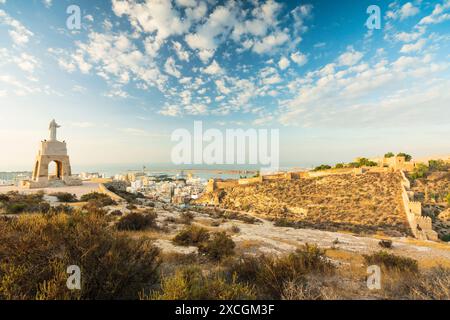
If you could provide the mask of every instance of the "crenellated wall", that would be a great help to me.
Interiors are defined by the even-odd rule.
[[[402,198],[405,211],[412,232],[415,237],[419,239],[426,240],[430,240],[437,241],[438,237],[437,233],[432,229],[432,221],[430,217],[422,216],[422,207],[420,202],[414,201],[410,201],[410,198],[408,194],[408,191],[410,187],[410,182],[406,177],[403,171],[400,171],[402,176]]]

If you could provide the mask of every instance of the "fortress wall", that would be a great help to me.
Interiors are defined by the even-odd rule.
[[[402,180],[402,199],[407,218],[412,232],[415,237],[422,240],[430,240],[437,241],[438,239],[437,233],[432,229],[432,221],[430,217],[422,216],[422,210],[420,202],[410,201],[410,199],[407,191],[410,187],[410,182],[401,170]]]
[[[102,183],[99,184],[98,192],[104,194],[108,196],[113,200],[119,202],[125,201],[124,200],[124,199],[116,194],[107,189],[105,185]]]
[[[264,180],[263,179],[260,175],[259,177],[250,178],[246,178],[240,179],[238,181],[238,185],[246,185],[260,183]]]
[[[238,181],[236,180],[228,180],[224,181],[216,181],[215,184],[217,189],[222,189],[232,187],[234,187],[238,185]]]

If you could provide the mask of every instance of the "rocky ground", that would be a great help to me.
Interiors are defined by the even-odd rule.
[[[379,239],[389,239],[393,241],[392,249],[388,249],[393,253],[417,259],[422,266],[428,266],[441,265],[450,266],[450,245],[443,242],[420,241],[406,237],[398,237],[358,236],[350,233],[334,232],[310,229],[298,229],[275,226],[273,222],[259,217],[257,223],[247,223],[237,219],[216,218],[212,215],[194,210],[190,210],[194,218],[192,223],[212,231],[226,231],[236,243],[236,252],[256,255],[261,253],[272,254],[281,254],[293,251],[306,243],[315,244],[322,248],[330,249],[343,254],[358,255],[370,253],[380,250]],[[158,215],[157,221],[162,230],[156,230],[132,232],[132,236],[137,237],[145,236],[154,239],[156,245],[166,252],[173,252],[185,254],[197,252],[197,247],[185,247],[174,245],[172,239],[185,225],[176,220],[181,216],[181,210],[166,205],[165,210],[161,207],[154,208]],[[239,232],[232,231],[232,227],[237,227]]]

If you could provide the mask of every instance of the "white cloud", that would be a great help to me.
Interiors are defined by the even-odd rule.
[[[26,53],[23,53],[13,58],[13,60],[20,69],[29,73],[33,73],[35,69],[38,65],[38,62],[36,58]]]
[[[207,67],[203,69],[203,72],[207,74],[214,75],[222,74],[223,73],[223,69],[220,66],[216,61],[217,60],[213,60],[213,62]]]
[[[341,55],[338,59],[338,63],[342,66],[350,66],[354,65],[360,61],[362,59],[363,55],[361,52],[356,51],[351,48],[350,49],[350,50]]]
[[[34,34],[29,30],[19,21],[14,19],[7,14],[4,10],[0,10],[0,24],[4,24],[12,28],[8,32],[11,38],[15,44],[19,45],[23,45],[29,42],[29,40]]]
[[[288,41],[290,36],[286,33],[281,31],[278,31],[277,33],[271,34],[256,42],[253,46],[253,51],[260,54],[269,52],[282,45]]]
[[[437,4],[434,9],[431,15],[424,17],[419,23],[420,25],[433,24],[438,24],[450,19],[450,14],[447,12],[450,8],[450,0],[444,0],[441,4]]]
[[[416,42],[417,43],[411,44],[407,44],[403,45],[400,51],[402,53],[409,53],[414,52],[421,51],[424,46],[426,43],[426,39],[421,39]]]
[[[364,126],[371,125],[377,126],[384,125],[392,119],[392,125],[409,125],[406,115],[413,111],[425,115],[429,112],[424,106],[436,105],[442,106],[446,98],[438,96],[444,86],[438,75],[450,67],[450,63],[436,63],[429,54],[422,57],[403,56],[391,62],[382,57],[371,65],[365,63],[349,66],[341,70],[330,67],[326,73],[323,68],[306,75],[302,81],[298,81],[290,87],[298,92],[296,97],[282,102],[279,110],[280,114],[279,121],[284,125],[315,126],[338,126],[346,127],[350,124],[356,126],[360,125]],[[431,99],[429,92],[434,92]],[[416,120],[422,118],[415,116]]]
[[[179,59],[183,61],[189,62],[189,53],[185,50],[183,48],[181,43],[176,41],[173,41],[173,47]]]
[[[396,19],[403,20],[416,15],[420,12],[419,8],[415,7],[411,2],[406,3],[402,6],[400,8],[396,2],[394,2],[390,7],[394,6],[395,8],[392,10],[387,12],[386,17],[389,19],[398,20]]]
[[[409,17],[415,16],[415,15],[419,13],[420,10],[416,7],[410,2],[408,2],[402,6],[399,12],[400,16],[400,20],[403,20]]]
[[[79,85],[75,85],[72,87],[72,91],[74,92],[81,93],[85,93],[87,90],[88,89],[84,87]]]
[[[52,5],[52,0],[43,0],[43,3],[46,8],[50,8]]]
[[[278,65],[281,70],[284,70],[289,67],[290,63],[289,59],[287,59],[287,58],[283,56],[280,60],[279,59]]]
[[[174,117],[179,116],[181,115],[181,111],[179,106],[173,105],[165,105],[163,109],[159,111],[159,113],[166,116],[170,116]]]
[[[181,73],[175,63],[175,59],[174,61],[173,57],[169,57],[166,61],[164,68],[165,72],[177,78],[179,78],[181,77]]]
[[[137,32],[140,32],[154,35],[154,41],[160,44],[166,39],[173,35],[181,35],[185,33],[189,30],[191,24],[188,19],[182,19],[179,12],[173,7],[171,1],[166,1],[162,0],[139,2],[135,0],[126,1],[122,0],[112,0],[113,8],[114,13],[118,16],[127,16],[131,24]]]
[[[231,1],[225,6],[217,6],[210,15],[204,24],[197,27],[194,33],[188,34],[185,38],[186,43],[193,49],[198,51],[199,57],[205,64],[212,58],[220,42],[220,36],[230,31],[236,21],[236,11],[235,6]]]
[[[301,66],[305,65],[308,61],[308,57],[300,52],[295,52],[290,55],[291,60],[293,61],[300,66]]]
[[[426,28],[420,27],[418,31],[410,32],[401,32],[394,35],[394,39],[398,41],[405,42],[410,42],[418,40],[424,33]]]

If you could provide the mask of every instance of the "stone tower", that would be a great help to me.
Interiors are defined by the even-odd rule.
[[[54,185],[58,185],[58,180],[60,185],[81,185],[81,180],[72,177],[70,162],[65,141],[62,142],[57,140],[57,130],[60,126],[53,119],[49,125],[50,136],[48,140],[41,141],[39,151],[36,157],[32,176],[31,180],[21,182],[23,187],[32,188],[43,188]],[[56,165],[56,169],[55,172],[49,172],[48,168],[53,161]]]

